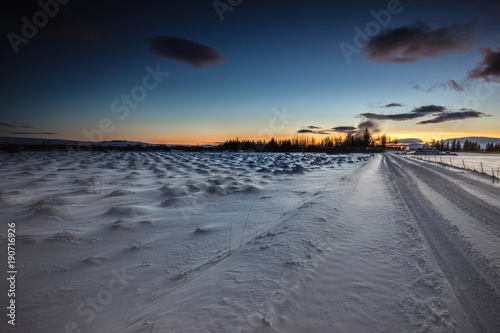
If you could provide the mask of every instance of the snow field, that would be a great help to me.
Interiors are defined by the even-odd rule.
[[[389,154],[361,155],[201,153],[88,153],[76,154],[49,152],[0,155],[0,205],[2,221],[17,223],[19,282],[17,332],[64,332],[76,327],[83,332],[427,332],[496,332],[500,326],[500,239],[500,188],[481,175],[470,171]],[[1,251],[5,251],[6,230],[0,230]]]

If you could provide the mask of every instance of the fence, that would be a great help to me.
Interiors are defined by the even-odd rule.
[[[437,155],[405,155],[413,158],[436,163],[449,165],[454,167],[463,169],[470,170],[490,176],[492,179],[493,183],[499,183],[500,179],[500,156],[496,157],[497,161],[491,161],[483,162],[477,158],[481,156],[459,156]]]

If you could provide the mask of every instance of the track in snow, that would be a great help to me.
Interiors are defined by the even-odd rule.
[[[500,286],[498,262],[494,262],[487,253],[481,253],[477,247],[482,238],[493,238],[492,244],[496,244],[492,251],[497,252],[500,245],[500,208],[473,195],[449,179],[450,173],[447,169],[424,162],[416,162],[393,156],[384,156],[384,163],[400,196],[405,203],[414,223],[421,232],[432,256],[461,305],[474,328],[478,332],[498,332],[500,328]],[[500,196],[500,189],[484,183],[482,192],[497,200]],[[445,213],[451,211],[459,212],[454,216],[462,216],[458,222]],[[478,233],[470,239],[464,230],[472,230],[472,228]],[[476,182],[473,186],[482,186]],[[442,200],[432,200],[438,197]]]
[[[371,162],[359,168],[356,177],[328,189],[314,200],[323,212],[329,212],[329,237],[311,233],[310,238],[321,238],[324,250],[315,268],[304,272],[301,281],[290,290],[284,292],[287,296],[269,308],[263,322],[247,332],[398,332],[500,332],[499,266],[500,250],[500,208],[491,202],[497,202],[500,189],[491,184],[474,182],[468,177],[445,168],[391,155],[379,155]],[[312,221],[316,212],[310,212]],[[343,193],[340,202],[338,193]]]

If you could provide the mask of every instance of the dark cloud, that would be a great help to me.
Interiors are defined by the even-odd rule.
[[[444,83],[440,84],[444,87],[449,87],[458,92],[464,91],[467,86],[468,86],[467,83],[462,83],[460,84],[458,83],[454,80],[450,79]]]
[[[303,129],[297,131],[297,133],[306,133],[317,134],[326,135],[330,134],[335,131],[332,129],[323,129],[322,127],[310,125],[311,126],[306,126],[302,128]]]
[[[387,104],[383,107],[387,108],[396,107],[402,107],[405,105],[401,103],[389,103],[391,104]]]
[[[363,113],[356,116],[366,118],[372,120],[384,120],[401,121],[410,120],[418,118],[423,117],[430,114],[436,114],[441,113],[446,111],[446,108],[442,106],[432,105],[425,106],[421,106],[413,109],[411,112],[395,114],[385,114],[367,113]]]
[[[333,133],[343,133],[349,135],[358,134],[362,134],[366,127],[369,129],[371,133],[376,133],[381,132],[377,122],[372,120],[365,120],[361,121],[357,127],[353,126],[341,126],[335,127],[328,129],[322,129],[322,127],[312,126],[307,126],[297,131],[297,133],[304,134],[304,133],[317,134],[329,135]]]
[[[385,120],[402,121],[409,120],[421,117],[422,117],[426,114],[411,113],[389,114],[364,113],[358,115],[358,117],[361,117],[374,120]]]
[[[481,47],[482,61],[477,64],[476,67],[469,71],[467,77],[460,83],[451,79],[444,82],[435,84],[427,89],[423,89],[417,84],[413,84],[413,88],[418,90],[430,92],[440,88],[445,89],[450,88],[458,92],[461,92],[471,87],[471,80],[480,79],[489,82],[500,82],[500,47],[494,51],[489,47]]]
[[[432,119],[418,122],[417,124],[427,124],[438,123],[456,120],[462,120],[472,118],[476,118],[489,117],[491,116],[482,112],[471,110],[461,109],[461,111],[443,113]]]
[[[446,111],[446,108],[442,106],[432,105],[426,105],[428,106],[424,106],[418,107],[412,110],[411,112],[415,113],[424,114],[431,114],[440,113]]]
[[[307,133],[316,134],[329,135],[333,133],[344,133],[351,134],[357,131],[358,129],[357,127],[349,126],[343,126],[335,127],[328,129],[323,129],[322,127],[314,126],[306,126],[296,132],[299,133]]]
[[[214,66],[220,63],[224,63],[228,60],[220,54],[219,51],[211,47],[203,45],[183,39],[171,36],[164,36],[147,39],[150,46],[149,51],[153,56],[164,59],[178,61],[188,64],[196,68],[203,68],[208,65]]]
[[[410,83],[412,84],[412,88],[418,90],[426,90],[424,89],[423,89],[420,87],[421,86],[415,83]]]
[[[472,48],[474,44],[473,35],[474,23],[459,24],[455,23],[438,29],[433,30],[426,24],[418,21],[415,25],[386,30],[385,32],[374,37],[365,44],[364,51],[370,60],[381,63],[411,63],[425,57],[435,57],[447,53],[466,50]]]
[[[357,135],[362,135],[366,128],[367,129],[373,134],[374,133],[378,133],[381,131],[377,122],[372,120],[366,120],[360,122],[357,127],[358,130]]]
[[[8,134],[15,135],[57,135],[57,133],[49,132],[11,132]]]
[[[473,69],[468,73],[468,79],[481,79],[485,81],[489,82],[493,81],[500,82],[500,46],[494,51],[489,47],[482,47],[481,49],[482,61]]]
[[[351,126],[339,126],[331,129],[332,132],[347,133],[358,130],[356,129],[358,128]]]
[[[465,81],[461,83],[459,83],[456,81],[451,79],[444,82],[435,84],[429,88],[425,89],[421,88],[418,84],[413,84],[413,89],[419,90],[422,91],[431,92],[439,88],[446,89],[450,88],[458,92],[461,92],[470,87],[469,83]]]
[[[11,123],[2,123],[4,122],[0,123],[0,127],[18,128],[34,129],[32,128],[35,128],[31,126],[24,123],[19,122]]]

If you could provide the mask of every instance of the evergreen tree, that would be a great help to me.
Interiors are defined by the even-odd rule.
[[[369,128],[365,128],[363,135],[363,143],[365,147],[370,145],[371,139],[371,135],[368,129]]]

